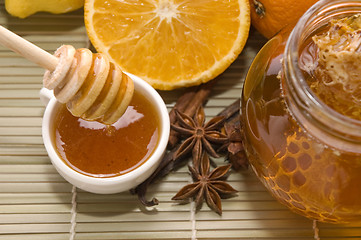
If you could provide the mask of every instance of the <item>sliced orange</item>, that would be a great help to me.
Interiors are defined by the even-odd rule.
[[[106,54],[121,67],[123,71],[131,73],[143,79],[157,89],[166,90],[197,85],[209,81],[221,73],[235,60],[242,50],[248,37],[250,22],[250,9],[248,0],[106,0],[85,0],[85,24],[90,39],[97,51]]]

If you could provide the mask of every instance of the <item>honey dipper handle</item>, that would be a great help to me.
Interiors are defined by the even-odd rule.
[[[42,49],[30,42],[5,28],[0,25],[0,44],[6,47],[19,54],[25,58],[48,70],[53,71],[58,63],[58,58],[54,56]]]

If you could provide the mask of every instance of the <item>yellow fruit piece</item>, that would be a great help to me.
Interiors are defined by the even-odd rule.
[[[58,14],[69,12],[81,8],[84,4],[84,0],[5,0],[5,7],[8,13],[14,16],[21,18],[25,18],[37,12],[41,12],[41,11],[53,13]]]
[[[167,90],[201,84],[214,78],[225,70],[236,58],[242,50],[248,37],[250,22],[250,10],[248,0],[107,0],[86,0],[84,5],[85,23],[89,37],[97,51],[106,54],[125,71],[134,74],[150,83],[155,89]]]

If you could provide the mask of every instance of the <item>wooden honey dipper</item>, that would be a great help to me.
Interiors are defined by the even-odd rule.
[[[53,91],[56,98],[59,102],[66,104],[67,108],[74,116],[82,118],[86,120],[95,120],[109,125],[117,121],[123,114],[127,108],[133,95],[134,87],[132,79],[122,72],[118,66],[111,62],[105,55],[98,53],[93,53],[88,49],[84,48],[76,49],[70,45],[64,45],[57,49],[54,56],[5,28],[0,25],[0,43],[15,52],[27,59],[46,69],[43,79],[43,83],[44,87]]]

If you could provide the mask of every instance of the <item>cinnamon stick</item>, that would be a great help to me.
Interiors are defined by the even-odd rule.
[[[221,116],[225,117],[226,120],[234,116],[234,114],[240,115],[240,98],[238,98],[238,99],[218,113],[217,116]]]
[[[151,200],[147,200],[145,196],[149,185],[162,178],[181,165],[181,161],[174,161],[174,157],[173,157],[177,149],[178,148],[173,148],[172,150],[167,152],[164,156],[160,164],[150,177],[133,189],[131,189],[131,193],[133,194],[137,194],[138,196],[139,201],[145,206],[150,207],[156,205],[158,205],[159,201],[154,196]]]
[[[189,105],[184,112],[186,115],[191,116],[193,117],[196,111],[200,106],[205,104],[209,96],[216,81],[214,80],[211,81],[206,83],[202,85],[201,85],[199,89],[190,102]]]
[[[196,94],[197,88],[193,87],[193,88],[188,89],[184,94],[180,96],[173,107],[169,113],[170,123],[171,124],[175,124],[176,122],[176,116],[175,112],[176,108],[178,111],[184,112],[191,100],[194,96]],[[172,129],[171,131],[173,131]]]

